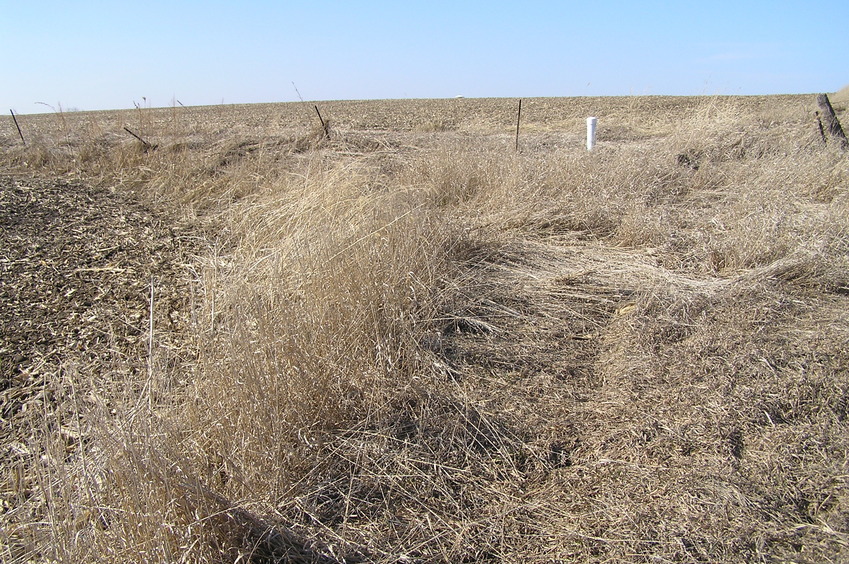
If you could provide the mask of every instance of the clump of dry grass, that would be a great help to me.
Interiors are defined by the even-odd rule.
[[[166,393],[146,386],[123,400],[122,408],[131,413],[132,423],[103,416],[93,423],[104,449],[92,474],[77,478],[96,493],[83,506],[97,505],[99,517],[82,523],[70,552],[108,545],[114,553],[128,555],[142,545],[151,546],[146,558],[158,559],[182,552],[205,561],[211,551],[229,555],[253,533],[231,519],[215,519],[226,500],[251,500],[251,509],[269,512],[314,463],[327,434],[381,403],[385,395],[421,368],[420,340],[434,314],[433,292],[439,287],[454,236],[426,207],[421,190],[375,186],[368,170],[355,163],[333,165],[309,158],[301,167],[281,175],[210,219],[224,235],[215,244],[227,251],[200,259],[195,267],[200,303],[195,313],[198,357],[192,383]],[[79,501],[68,498],[64,510],[75,515]],[[74,481],[69,477],[58,481],[64,487]],[[123,523],[99,528],[102,521]],[[140,408],[155,404],[153,413]],[[196,490],[215,494],[189,495]]]
[[[504,129],[508,114],[463,123],[463,130],[488,129],[488,136],[431,130],[387,139],[346,130],[344,107],[332,108],[342,124],[329,140],[291,131],[186,140],[160,139],[157,151],[140,152],[131,143],[105,144],[84,159],[49,148],[46,165],[119,184],[159,204],[180,205],[208,250],[192,260],[191,358],[127,376],[115,392],[81,413],[75,450],[46,426],[35,473],[45,500],[28,519],[50,524],[28,537],[30,556],[46,559],[184,561],[641,561],[840,560],[846,553],[846,392],[846,157],[818,143],[809,110],[780,99],[771,107],[733,99],[704,99],[679,123],[659,122],[655,112],[632,115],[642,102],[626,100],[630,120],[589,154],[571,137],[541,130],[535,151],[516,154]],[[557,123],[577,121],[573,110],[560,108]],[[433,113],[424,105],[408,130]],[[5,156],[14,167],[22,164],[14,149]],[[529,116],[550,106],[529,103]],[[399,118],[382,116],[374,128]]]
[[[837,104],[839,108],[836,108],[836,111],[845,111],[847,102],[849,102],[849,85],[847,85],[829,97],[833,104]]]

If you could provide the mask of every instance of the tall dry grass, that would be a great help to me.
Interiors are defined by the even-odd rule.
[[[20,503],[7,559],[187,561],[642,561],[839,560],[846,556],[846,364],[847,168],[844,154],[820,145],[807,108],[734,99],[703,99],[680,121],[665,123],[630,99],[628,125],[600,133],[599,150],[586,154],[574,137],[539,126],[517,155],[501,125],[466,124],[453,107],[450,132],[414,125],[394,138],[339,128],[329,141],[303,129],[195,134],[176,125],[166,135],[149,121],[143,133],[160,138],[155,152],[97,134],[76,144],[4,149],[7,168],[41,168],[118,186],[158,205],[175,206],[194,223],[203,249],[186,267],[193,284],[190,362],[151,364],[150,372],[130,376],[93,407],[79,408],[79,446],[68,456],[68,441],[43,425],[40,462],[33,469],[44,503]],[[84,379],[69,366],[68,382]]]

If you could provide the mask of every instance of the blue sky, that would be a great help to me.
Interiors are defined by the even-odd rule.
[[[89,1],[0,0],[0,53],[4,53],[0,74],[0,111],[26,113],[52,111],[49,106],[84,110],[132,108],[134,104],[169,107],[176,99],[186,105],[297,101],[294,83],[305,100],[454,97],[518,97],[651,94],[664,95],[807,93],[835,91],[849,83],[849,38],[844,29],[849,21],[849,2],[771,1],[534,1],[308,1]]]

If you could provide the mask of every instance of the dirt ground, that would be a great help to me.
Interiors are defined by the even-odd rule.
[[[117,383],[131,376],[120,371],[146,371],[147,367],[129,359],[147,359],[151,324],[151,290],[153,286],[153,328],[158,352],[163,346],[170,350],[169,362],[184,360],[178,329],[185,320],[186,292],[183,262],[192,241],[171,221],[164,221],[163,215],[119,194],[70,180],[0,176],[0,404],[3,413],[0,422],[0,466],[9,465],[2,474],[16,475],[8,470],[31,456],[31,445],[42,430],[31,426],[41,412],[53,412],[53,421],[70,443],[74,439],[73,424],[64,417],[63,403],[92,401],[90,397],[50,398],[47,384],[61,382],[71,397],[77,388],[90,392]],[[0,493],[3,512],[16,505],[15,497],[37,495],[29,486],[8,479]]]

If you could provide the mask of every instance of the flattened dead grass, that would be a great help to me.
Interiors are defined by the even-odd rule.
[[[16,498],[5,518],[4,559],[15,560],[386,562],[530,561],[839,562],[847,558],[847,395],[848,391],[847,156],[820,142],[813,117],[814,100],[803,97],[634,99],[530,100],[520,152],[513,151],[512,101],[482,100],[328,103],[321,108],[334,122],[329,139],[295,105],[137,112],[129,119],[160,148],[145,152],[134,142],[109,137],[120,116],[108,116],[88,139],[74,139],[73,116],[65,116],[63,145],[46,135],[29,150],[3,139],[5,166],[76,175],[176,209],[195,226],[199,251],[185,267],[193,282],[185,313],[194,355],[126,378],[109,399],[79,412],[77,449],[49,433],[33,449],[44,455],[24,471],[45,494],[39,499]],[[589,112],[601,118],[598,149],[584,152],[578,129]]]

